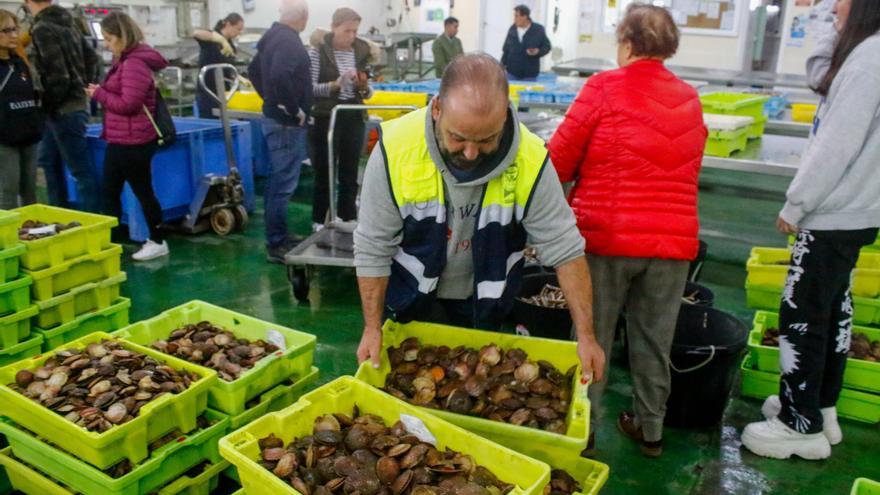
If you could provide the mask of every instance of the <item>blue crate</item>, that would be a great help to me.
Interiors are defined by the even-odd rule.
[[[186,214],[201,177],[209,173],[225,176],[228,172],[222,126],[218,119],[173,118],[178,136],[173,146],[158,151],[152,160],[153,186],[162,209],[164,222],[182,219]],[[235,154],[245,192],[245,207],[250,211],[254,210],[255,196],[251,122],[233,121],[231,125]],[[148,229],[140,205],[127,184],[122,195],[123,214],[120,221],[128,225],[131,239],[139,242],[148,239]],[[99,175],[102,175],[106,144],[100,137],[102,124],[88,125],[87,136],[90,155]],[[76,203],[75,179],[67,172],[67,191],[71,202]]]
[[[554,101],[555,103],[568,104],[572,104],[578,94],[575,92],[568,92],[558,91],[553,93]]]
[[[766,101],[764,105],[765,114],[774,119],[781,117],[789,103],[790,103],[788,99],[785,95],[771,95],[769,100]]]

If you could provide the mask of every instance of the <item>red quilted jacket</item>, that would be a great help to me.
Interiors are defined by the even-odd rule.
[[[156,103],[153,73],[166,67],[169,63],[155,50],[143,43],[122,54],[113,64],[100,88],[94,94],[93,98],[104,107],[104,124],[101,137],[111,144],[132,145],[144,144],[157,140],[157,132],[144,112],[143,105],[154,113]]]
[[[622,68],[601,73],[588,79],[548,145],[551,158],[562,182],[575,182],[569,201],[576,215],[579,229],[586,240],[586,251],[596,255],[692,260],[698,252],[698,225],[697,204],[698,179],[707,133],[697,92],[670,72],[659,61],[643,60]]]

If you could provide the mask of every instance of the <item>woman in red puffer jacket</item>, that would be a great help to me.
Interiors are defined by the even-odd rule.
[[[114,12],[102,20],[101,27],[105,45],[114,54],[114,62],[102,86],[90,85],[86,92],[105,109],[102,136],[107,142],[103,174],[103,188],[105,212],[119,217],[121,213],[120,195],[127,181],[140,203],[150,230],[150,237],[138,252],[133,255],[134,260],[143,261],[167,255],[169,251],[159,226],[162,220],[162,212],[152,186],[151,161],[156,151],[158,134],[147,112],[155,116],[156,102],[156,90],[153,73],[166,67],[168,63],[157,51],[143,43],[143,34],[135,22],[127,14]]]
[[[623,411],[617,423],[622,431],[637,440],[646,456],[660,456],[665,406],[670,389],[669,356],[689,263],[698,252],[697,190],[699,174],[707,133],[697,92],[664,67],[664,62],[678,50],[679,32],[668,10],[650,5],[633,4],[617,29],[619,68],[590,77],[547,147],[562,182],[575,182],[569,199],[585,241],[594,290],[594,320],[596,336],[606,355],[610,355],[618,314],[626,306],[634,396],[634,412]],[[598,411],[604,383],[590,386],[590,398]]]

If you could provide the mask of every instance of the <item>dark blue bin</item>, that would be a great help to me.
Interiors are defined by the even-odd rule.
[[[178,220],[185,216],[200,180],[206,174],[226,175],[228,170],[222,126],[219,120],[187,118],[174,118],[178,138],[171,147],[157,151],[152,162],[153,186],[162,209],[164,222]],[[255,196],[251,126],[249,122],[232,121],[231,126],[234,149],[245,192],[245,207],[250,211],[254,210]],[[148,229],[140,206],[127,184],[122,194],[123,215],[120,220],[128,226],[131,239],[140,242],[148,238]],[[106,144],[100,137],[102,124],[92,124],[87,129],[89,152],[99,174],[103,174],[103,168]],[[68,196],[74,204],[76,200],[75,179],[67,173]]]

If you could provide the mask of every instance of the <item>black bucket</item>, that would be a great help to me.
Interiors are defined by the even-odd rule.
[[[738,365],[748,340],[749,328],[741,321],[729,314],[710,307],[683,304],[679,313],[671,355],[671,393],[668,399],[665,424],[672,427],[695,428],[707,428],[718,424],[722,418],[732,387]]]
[[[526,298],[539,294],[545,285],[549,284],[559,287],[558,280],[555,272],[536,266],[525,268],[519,295],[514,302],[512,312],[513,323],[520,327],[517,331],[531,336],[567,340],[571,340],[572,319],[568,309],[560,309],[540,307],[524,302],[519,298]]]
[[[688,281],[686,284],[685,290],[683,296],[683,304],[689,304],[712,307],[714,304],[714,294],[712,290],[702,285]],[[692,302],[686,300],[689,296],[694,298]]]

